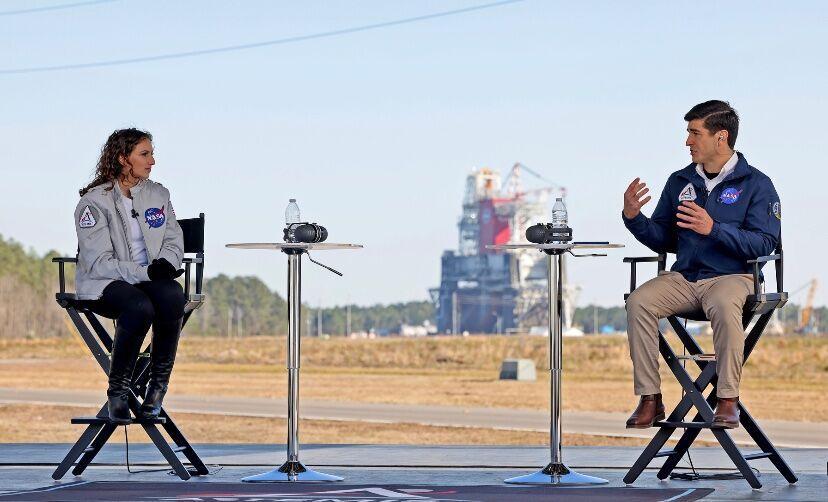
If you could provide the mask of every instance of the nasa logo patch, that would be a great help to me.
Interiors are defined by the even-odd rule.
[[[79,228],[90,228],[95,226],[97,222],[91,210],[89,205],[87,205],[82,212],[79,218]]]
[[[150,208],[145,211],[145,219],[150,228],[159,228],[164,224],[166,219],[164,210],[166,209],[162,206],[162,208]]]
[[[780,220],[781,220],[781,206],[780,202],[777,201],[772,204],[772,212],[775,217]]]
[[[742,191],[732,187],[723,190],[721,194],[718,199],[719,202],[728,205],[735,204],[738,200]]]

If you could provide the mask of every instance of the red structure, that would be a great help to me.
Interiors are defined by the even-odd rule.
[[[479,201],[478,222],[479,220],[479,233],[478,254],[498,253],[500,251],[495,251],[490,249],[486,249],[486,245],[509,243],[511,232],[509,215],[498,216],[496,208],[499,203],[504,203],[511,202],[511,199],[485,199]]]

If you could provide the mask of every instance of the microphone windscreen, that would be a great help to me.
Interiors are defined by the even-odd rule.
[[[530,227],[526,230],[526,237],[529,242],[537,244],[541,244],[546,243],[548,236],[548,230],[545,224],[540,223],[534,225]]]

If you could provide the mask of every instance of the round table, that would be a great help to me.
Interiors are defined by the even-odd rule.
[[[561,267],[564,253],[574,250],[621,248],[623,244],[613,244],[606,242],[572,242],[560,244],[519,244],[487,245],[486,248],[496,250],[536,249],[547,254],[548,273],[549,339],[550,393],[551,397],[550,418],[550,463],[543,469],[534,473],[507,479],[505,483],[520,484],[534,484],[568,486],[606,484],[608,480],[581,474],[569,468],[563,463],[561,448],[561,391],[562,357],[562,328],[561,324],[563,305]],[[602,254],[575,255],[576,256],[606,256]]]
[[[279,251],[285,253],[288,259],[287,292],[288,324],[287,349],[288,395],[288,415],[287,460],[283,465],[276,469],[260,474],[243,478],[242,482],[315,482],[340,481],[344,478],[318,472],[306,467],[299,461],[298,413],[300,355],[301,327],[301,256],[311,250],[316,251],[350,249],[359,249],[364,246],[353,244],[323,243],[238,243],[225,245],[229,248]]]

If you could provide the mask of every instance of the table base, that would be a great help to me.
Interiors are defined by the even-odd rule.
[[[557,464],[551,463],[542,470],[531,474],[506,479],[504,483],[515,484],[550,485],[563,486],[577,486],[607,484],[607,480],[578,473],[570,469],[563,464]]]
[[[342,477],[321,473],[308,468],[298,461],[287,461],[279,468],[260,474],[243,478],[242,482],[326,482],[343,481]]]

